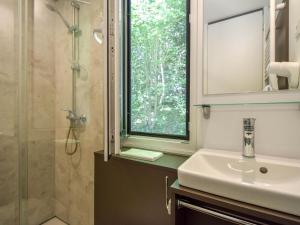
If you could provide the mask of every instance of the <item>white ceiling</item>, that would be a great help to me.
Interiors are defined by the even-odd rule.
[[[269,6],[269,0],[204,0],[204,20],[206,23],[236,15],[254,10],[265,7],[265,6]]]

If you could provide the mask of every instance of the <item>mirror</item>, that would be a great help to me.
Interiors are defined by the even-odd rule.
[[[204,95],[261,92],[271,92],[285,90],[300,90],[299,82],[300,44],[300,0],[204,0],[204,28],[203,32],[204,40],[203,89]]]

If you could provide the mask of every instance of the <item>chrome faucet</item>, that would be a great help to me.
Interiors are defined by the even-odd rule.
[[[243,129],[244,127],[243,134],[243,156],[249,158],[254,158],[255,156],[255,118],[245,118],[243,121]]]

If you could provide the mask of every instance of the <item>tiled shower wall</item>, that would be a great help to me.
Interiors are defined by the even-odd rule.
[[[28,40],[27,44],[28,52],[27,90],[28,99],[27,102],[28,107],[27,112],[28,116],[27,123],[28,152],[27,189],[27,201],[25,205],[26,209],[28,225],[36,225],[49,219],[54,216],[54,176],[55,154],[55,96],[56,91],[55,78],[55,65],[54,59],[55,55],[54,46],[54,27],[53,14],[45,6],[45,0],[29,0],[28,15],[29,13],[28,30]]]
[[[103,0],[90,0],[91,5],[81,5],[80,12],[80,28],[82,32],[80,39],[80,60],[81,68],[80,77],[77,78],[77,110],[79,114],[86,114],[88,121],[84,130],[82,130],[80,140],[80,147],[76,154],[72,156],[66,156],[64,148],[64,142],[69,124],[69,122],[66,118],[66,113],[62,109],[71,109],[72,90],[71,57],[71,37],[66,28],[59,18],[55,16],[55,83],[56,87],[55,114],[55,137],[56,141],[55,148],[55,215],[71,225],[94,225],[93,219],[94,165],[94,160],[93,153],[102,148],[103,126],[102,84],[103,75],[104,51],[103,47],[95,42],[92,32],[94,28],[99,28],[102,20],[102,16]],[[71,22],[72,14],[72,9],[70,6],[70,1],[64,1],[60,0],[55,3],[57,7]]]
[[[103,116],[102,98],[103,58],[104,54],[103,47],[95,42],[92,34],[93,28],[99,28],[102,20],[102,0],[91,0],[91,5],[82,5],[80,11],[80,28],[82,32],[80,39],[80,63],[82,67],[80,75],[77,79],[76,93],[77,97],[77,109],[79,114],[86,114],[88,121],[86,127],[82,130],[80,140],[80,148],[74,156],[65,155],[64,144],[69,124],[64,109],[71,109],[72,92],[71,53],[71,35],[58,16],[46,8],[45,3],[55,5],[68,21],[72,23],[72,9],[70,0],[29,0],[28,43],[27,100],[28,109],[22,109],[27,111],[28,144],[27,181],[26,185],[27,191],[27,200],[24,205],[26,209],[28,225],[37,225],[50,218],[56,216],[72,225],[93,225],[93,213],[94,161],[93,152],[102,148],[103,125],[102,120]],[[11,187],[17,188],[17,177],[18,162],[18,147],[15,140],[6,139],[4,148],[6,152],[10,152],[10,156],[1,154],[6,159],[12,159],[8,166],[15,168],[9,175],[16,178],[9,181]],[[18,212],[17,204],[18,202],[17,189],[3,187],[11,191],[11,198],[4,207],[4,214],[8,219],[17,218]],[[7,101],[7,118],[12,118],[11,123],[4,123],[9,128],[14,129],[14,115],[8,112],[15,111],[14,101]],[[9,95],[13,100],[16,90],[7,85],[6,93],[0,97]],[[0,198],[0,216],[2,202]],[[12,222],[5,225],[16,225]],[[3,169],[2,162],[0,169]],[[3,173],[1,171],[0,180]]]

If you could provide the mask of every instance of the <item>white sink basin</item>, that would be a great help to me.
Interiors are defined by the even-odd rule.
[[[178,177],[180,185],[217,195],[260,206],[300,216],[300,160],[295,160],[257,155],[255,159],[249,159],[242,157],[240,153],[215,150],[201,149],[192,156],[183,164],[178,168]],[[267,171],[263,171],[266,167]]]

